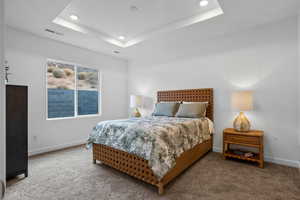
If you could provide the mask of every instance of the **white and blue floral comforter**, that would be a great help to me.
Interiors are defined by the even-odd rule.
[[[134,154],[147,160],[154,174],[160,179],[176,164],[176,158],[180,156],[183,152],[192,148],[196,145],[210,139],[213,128],[212,122],[207,118],[193,118],[159,117],[145,117],[143,118],[134,118],[118,120],[104,121],[97,124],[90,135],[88,141],[88,146],[93,143],[102,144],[130,153]]]

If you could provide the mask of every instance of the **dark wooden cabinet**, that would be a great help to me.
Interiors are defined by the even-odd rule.
[[[23,173],[27,178],[28,174],[28,90],[27,86],[21,86],[7,85],[6,88],[6,175],[7,179],[14,177]]]

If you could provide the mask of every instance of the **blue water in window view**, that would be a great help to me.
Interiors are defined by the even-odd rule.
[[[74,108],[74,90],[56,89],[48,89],[48,118],[55,118],[70,117],[74,117],[75,113]]]
[[[72,90],[58,89],[48,89],[48,118],[57,118],[70,117],[74,117],[75,113],[74,108],[75,101],[74,103],[74,91]],[[99,95],[98,91],[80,90],[79,90],[77,94],[78,96],[78,115],[85,115],[98,114],[99,109],[98,106],[99,99]]]
[[[98,91],[82,90],[78,90],[78,94],[77,92],[78,98],[78,115],[85,115],[98,114],[99,96],[99,95]]]

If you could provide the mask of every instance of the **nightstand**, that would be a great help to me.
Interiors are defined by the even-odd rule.
[[[228,157],[244,160],[246,160],[259,163],[259,167],[263,168],[264,166],[264,149],[263,138],[264,132],[259,130],[251,130],[247,132],[239,132],[235,130],[232,128],[228,128],[223,130],[223,155],[225,159]],[[253,156],[247,157],[242,151],[238,151],[241,153],[237,153],[237,151],[231,150],[230,147],[231,144],[235,144],[237,145],[250,147],[258,149],[258,153],[253,153]]]

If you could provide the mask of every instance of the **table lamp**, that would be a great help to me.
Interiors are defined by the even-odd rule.
[[[240,111],[239,115],[236,117],[233,123],[233,126],[236,131],[245,132],[249,131],[251,126],[249,121],[243,112],[244,111],[249,111],[253,109],[253,92],[251,91],[237,91],[232,94],[232,107],[236,110]]]
[[[138,108],[142,106],[142,96],[138,95],[131,95],[130,98],[130,107],[133,108],[134,108],[133,116],[136,117],[141,117],[141,113],[140,113]]]

